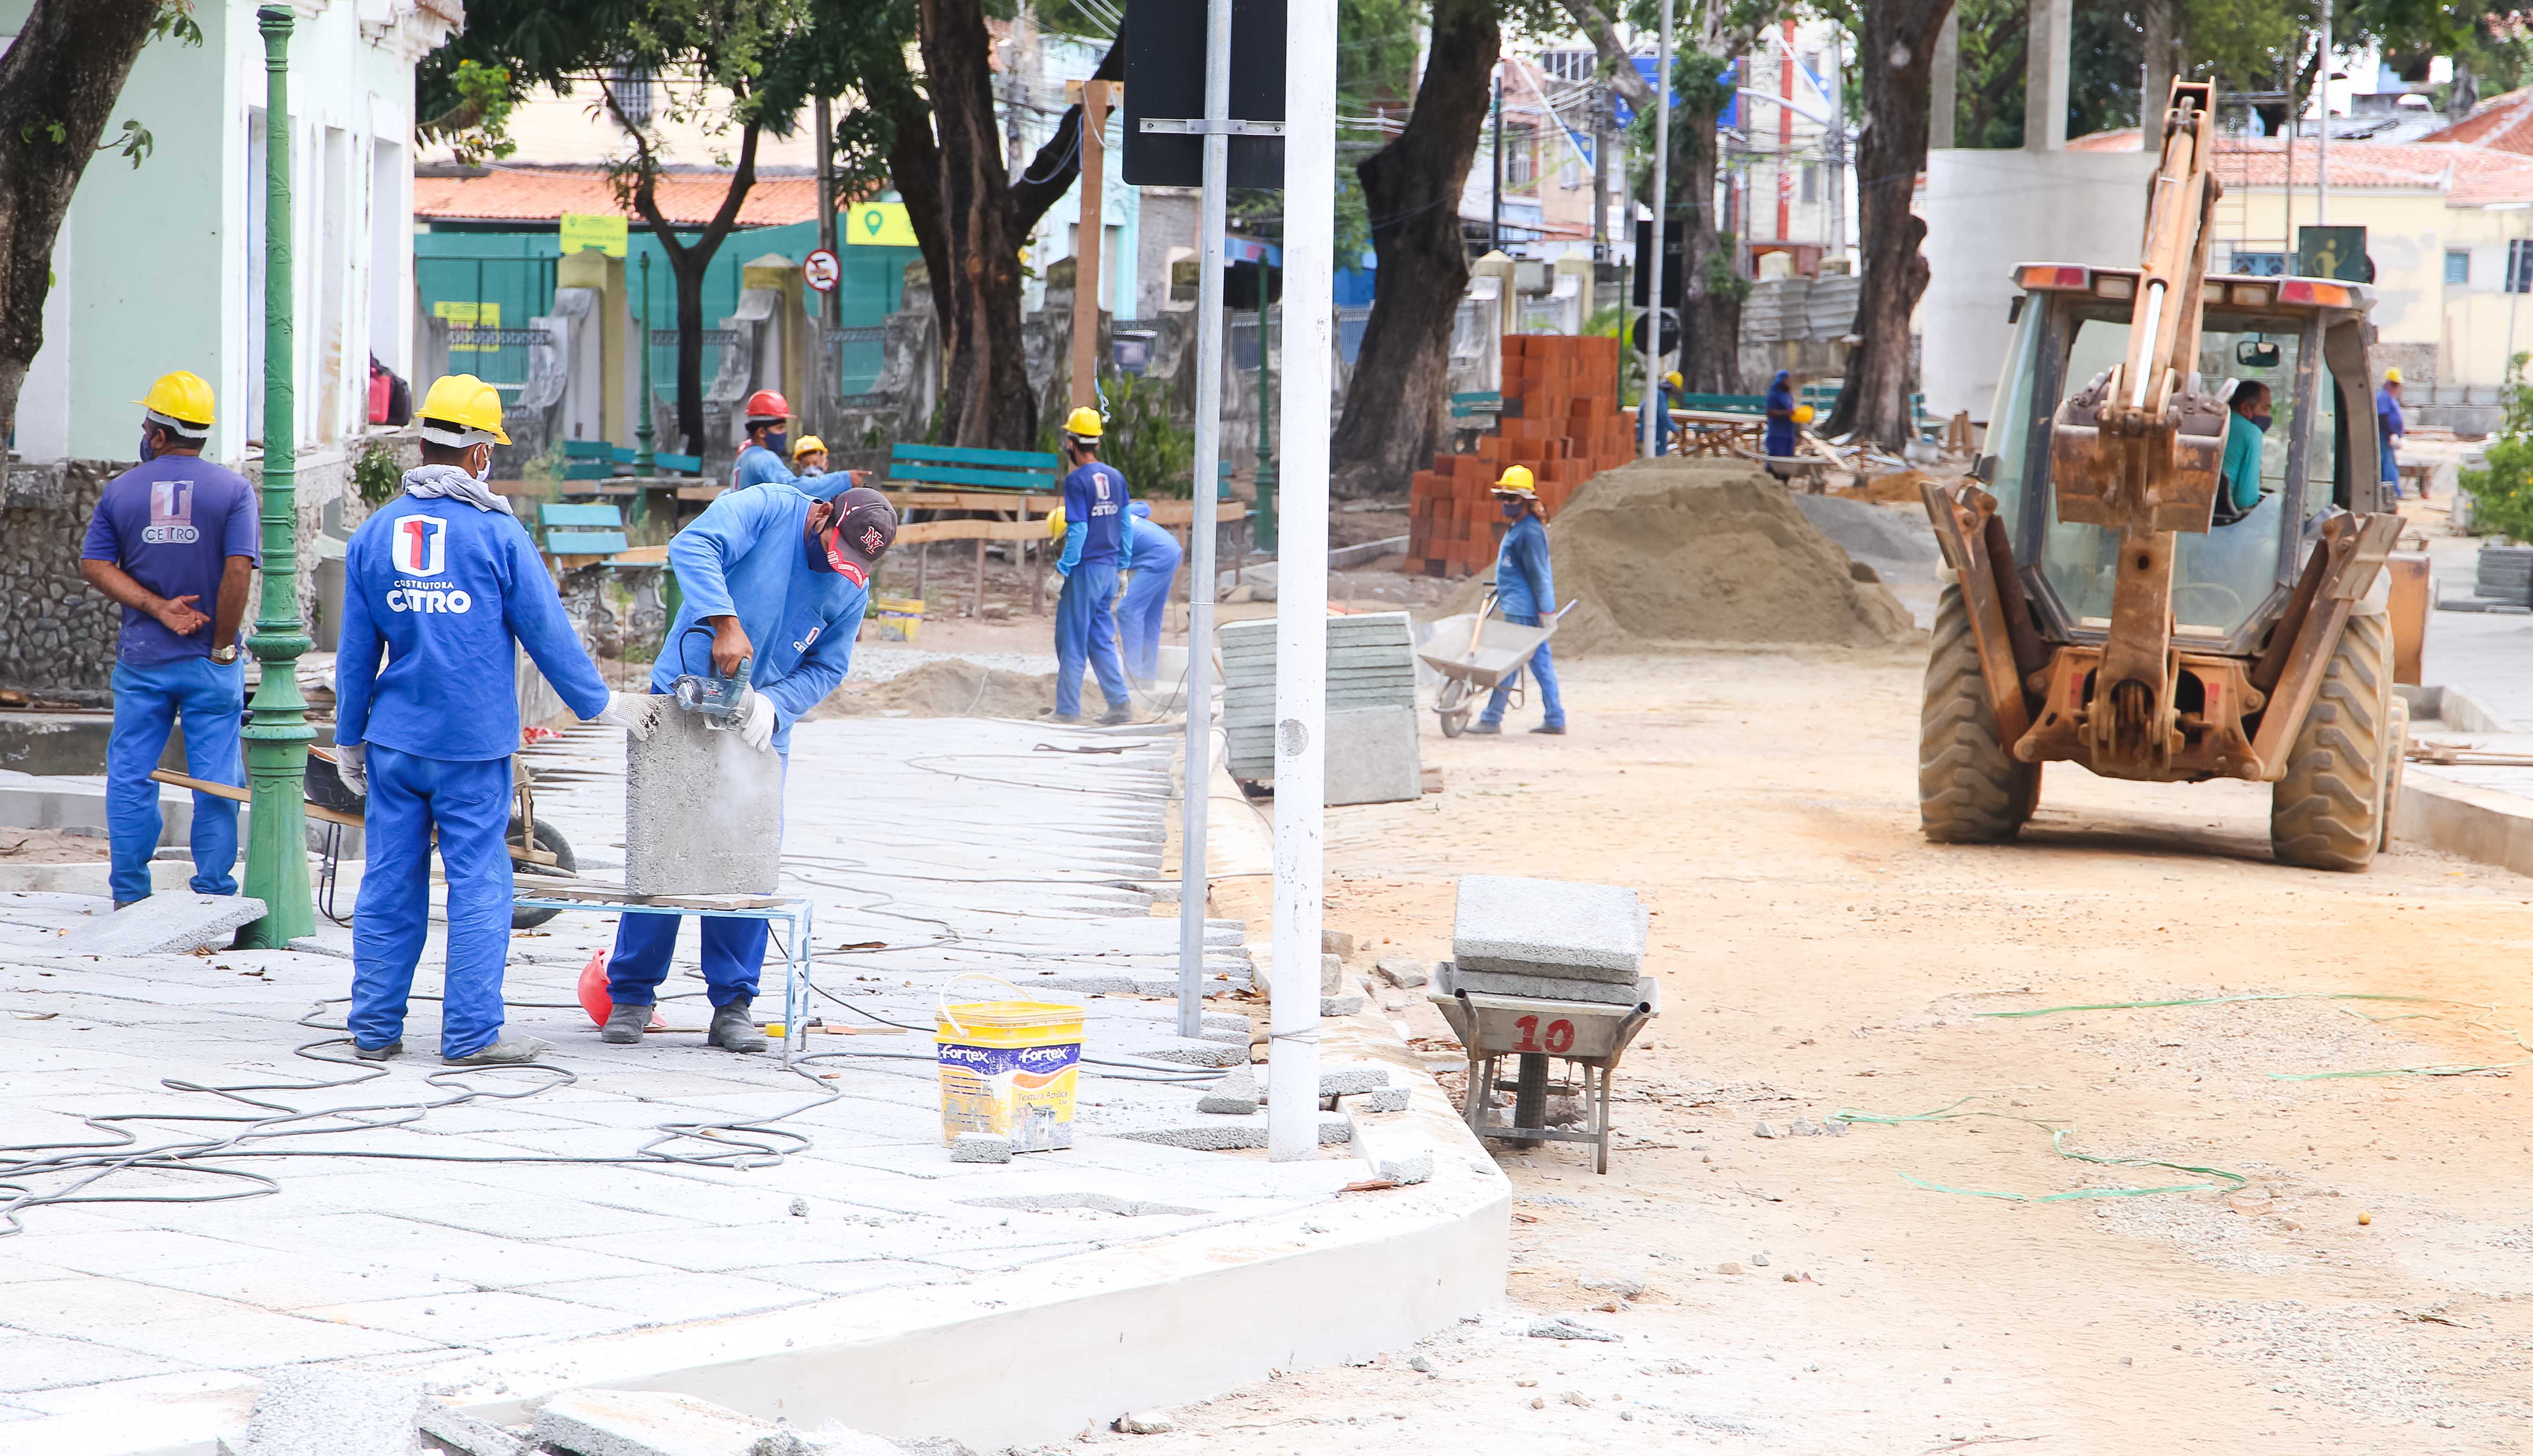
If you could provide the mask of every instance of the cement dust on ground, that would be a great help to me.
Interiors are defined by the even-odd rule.
[[[1295,1371],[1182,1410],[1171,1435],[1096,1435],[1157,1456],[1730,1450],[1758,1453],[2507,1451],[2533,1440],[2524,1373],[2533,1343],[2531,1067],[2509,1075],[2279,1079],[2315,1074],[2526,1061],[2508,1028],[2533,1026],[2522,964],[2533,938],[2533,882],[2422,851],[2395,851],[2356,877],[2284,869],[2268,858],[2265,787],[2119,785],[2053,767],[2026,841],[2003,847],[1931,846],[1917,836],[1914,777],[1920,659],[1896,651],[1584,659],[1564,674],[1572,735],[1530,737],[1536,707],[1511,715],[1505,737],[1424,740],[1448,788],[1419,802],[1329,811],[1327,923],[1363,939],[1357,961],[1446,953],[1454,876],[1486,871],[1625,884],[1646,895],[1667,1008],[1621,1067],[1613,1171],[1595,1177],[1580,1146],[1496,1151],[1515,1186],[1510,1310],[1359,1368]],[[1980,1013],[2251,993],[2419,997],[2418,1001],[2275,1000],[1996,1020]],[[1998,1117],[1854,1127],[1843,1136],[1754,1136],[1754,1124],[1818,1126],[1838,1111],[1920,1115],[1964,1100]],[[2022,1195],[2202,1185],[2193,1192],[2039,1203],[1934,1191],[1909,1182]],[[2095,1166],[2051,1154],[2051,1127],[2073,1152],[2232,1171],[2244,1182],[2158,1166]],[[1447,1035],[1421,994],[1387,993],[1417,1036]],[[1563,1315],[1619,1342],[1530,1338],[1532,1321]]]

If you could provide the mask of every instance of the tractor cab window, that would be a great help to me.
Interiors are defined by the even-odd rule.
[[[2200,391],[2239,390],[2256,381],[2268,386],[2271,422],[2258,443],[2258,499],[2229,523],[2179,536],[2172,595],[2177,637],[2211,645],[2240,631],[2279,582],[2285,516],[2301,512],[2303,490],[2289,488],[2289,464],[2300,459],[2297,368],[2306,343],[2299,319],[2264,320],[2209,313],[2203,327],[2198,358]],[[2100,631],[2108,628],[2115,578],[2116,534],[2096,527],[2059,522],[2051,493],[2041,553],[2042,574],[2075,629]],[[2072,395],[2125,357],[2130,329],[2125,306],[2081,305],[2075,310],[2061,390]]]

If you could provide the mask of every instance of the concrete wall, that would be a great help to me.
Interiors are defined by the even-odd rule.
[[[1956,148],[1930,152],[1925,183],[1915,208],[1929,226],[1923,251],[1932,270],[1914,321],[1922,342],[1921,380],[1929,413],[1942,417],[1967,409],[1974,420],[1985,420],[2005,348],[2014,265],[2038,261],[2132,267],[2138,262],[2145,218],[2146,182],[2154,160],[2142,152],[2115,153]]]

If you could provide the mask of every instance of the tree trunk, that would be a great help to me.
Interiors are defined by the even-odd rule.
[[[1684,104],[1675,108],[1671,159],[1672,210],[1685,219],[1680,309],[1683,341],[1678,366],[1687,391],[1700,393],[1740,393],[1742,388],[1738,350],[1745,285],[1737,272],[1722,236],[1715,203],[1718,158],[1716,94],[1692,85]]]
[[[1913,422],[1909,401],[1912,378],[1911,318],[1928,280],[1929,266],[1919,251],[1927,229],[1911,207],[1915,178],[1926,162],[1931,62],[1935,39],[1954,0],[1877,0],[1865,6],[1858,53],[1865,119],[1857,143],[1858,204],[1862,267],[1855,330],[1863,341],[1852,349],[1844,388],[1825,431],[1831,434],[1852,432],[1896,452],[1911,440]]]
[[[991,87],[988,40],[980,0],[918,0],[920,50],[936,133],[947,276],[933,280],[947,364],[942,398],[942,437],[948,444],[1021,450],[1033,445],[1033,412],[1019,324],[1022,278],[1018,254],[1025,236],[1016,231]]]
[[[1446,407],[1449,339],[1470,273],[1457,208],[1492,99],[1490,76],[1502,48],[1498,9],[1488,0],[1436,0],[1426,68],[1406,130],[1356,167],[1373,224],[1371,237],[1378,263],[1376,293],[1332,446],[1332,493],[1349,496],[1405,492],[1412,475],[1434,450]]]
[[[676,284],[677,342],[677,385],[679,442],[683,453],[704,455],[703,335],[702,285],[710,263],[733,229],[739,210],[753,186],[762,120],[753,118],[743,125],[738,160],[715,215],[702,226],[694,243],[685,243],[656,204],[658,169],[644,132],[625,122],[619,109],[617,117],[639,148],[629,201],[664,249]],[[618,105],[611,89],[606,92],[611,109]],[[652,404],[645,398],[638,405],[647,412]]]
[[[160,0],[35,0],[0,64],[0,438],[14,437],[19,393],[29,367],[43,343],[42,312],[51,284],[52,255],[57,233],[86,166],[96,151],[119,93],[160,12]]]

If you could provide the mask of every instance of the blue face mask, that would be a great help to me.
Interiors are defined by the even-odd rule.
[[[1515,499],[1508,499],[1501,502],[1502,514],[1508,520],[1518,520],[1527,512],[1527,502]]]
[[[153,447],[151,442],[155,431],[148,425],[145,424],[138,448],[138,459],[146,465],[157,457],[157,452]]]
[[[788,431],[768,431],[763,437],[763,446],[779,456],[783,454],[788,443]]]
[[[2273,419],[2273,414],[2266,413],[2258,415],[2248,415],[2244,417],[2259,430],[2265,434],[2271,424]]]

